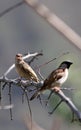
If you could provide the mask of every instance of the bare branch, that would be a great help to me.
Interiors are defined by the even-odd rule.
[[[11,88],[11,84],[14,85],[18,86],[16,87],[21,87],[25,93],[27,99],[30,112],[30,116],[31,114],[31,110],[29,102],[28,93],[27,94],[28,90],[27,88],[31,89],[30,88],[29,86],[32,86],[37,88],[37,89],[43,85],[44,81],[41,81],[38,83],[34,81],[25,80],[21,79],[22,80],[14,79],[8,79],[6,76],[9,72],[10,74],[10,71],[15,67],[14,63],[10,68],[6,71],[5,76],[4,76],[0,77],[0,83],[1,87],[0,85],[1,89],[2,87],[3,82],[5,87],[5,85]],[[66,103],[74,114],[75,114],[80,122],[81,122],[81,113],[71,100],[66,96],[65,95],[62,91],[61,89],[60,91],[56,93],[60,98],[61,100],[62,101]],[[31,57],[35,57],[39,54],[37,53],[32,53],[34,54],[29,54],[23,57],[23,59],[25,59]],[[9,89],[9,94],[10,102],[10,106],[12,105],[11,102],[11,89]],[[10,107],[10,110],[11,116],[12,118],[12,112]],[[61,102],[57,104],[57,108],[58,106]],[[1,93],[0,95],[1,97]],[[14,67],[13,66],[14,64]]]
[[[52,89],[48,97],[45,101],[45,106],[47,106],[50,98],[51,98],[52,94],[54,94],[54,90],[53,92]],[[63,90],[61,91],[65,90],[69,91],[76,90],[75,88],[62,88],[61,86],[60,90]],[[55,107],[51,113],[53,113],[56,109]],[[62,99],[61,101],[63,101]],[[58,107],[58,104],[57,105]],[[49,111],[49,113],[50,113],[50,112]]]
[[[36,55],[37,56],[31,57],[33,58],[29,61],[28,62],[29,66],[38,56],[42,56],[44,54],[41,52]]]
[[[59,92],[53,92],[55,93],[59,96],[61,100],[57,105],[58,108],[58,106],[61,102],[65,102],[69,107],[73,113],[77,116],[78,119],[81,123],[81,113],[71,100],[71,99],[66,96],[62,91],[61,89]]]
[[[38,0],[24,0],[26,3],[28,5],[36,11],[36,13],[46,20],[46,22],[47,22],[54,28],[59,32],[70,41],[70,43],[75,45],[77,48],[81,49],[81,37],[73,30],[57,16],[48,9],[45,5],[41,4],[40,4]]]
[[[27,125],[28,130],[31,130],[31,120],[29,116],[27,114],[24,119],[25,123],[26,127]],[[44,129],[38,125],[35,121],[32,120],[32,130],[46,130]]]
[[[54,28],[59,32],[70,41],[70,43],[75,45],[77,48],[81,49],[81,37],[72,29],[63,21],[57,16],[53,13],[45,6],[44,5],[39,3],[38,0],[24,0],[20,2],[7,9],[1,13],[0,12],[0,17],[4,16],[5,14],[11,11],[24,3],[24,2],[35,10],[38,14],[39,15],[43,18]]]
[[[2,78],[2,80],[0,77],[0,82],[12,83],[14,85],[15,83],[15,85],[20,87],[23,86],[25,90],[27,88],[25,87],[33,86],[38,87],[36,88],[41,87],[42,87],[43,83],[43,81],[42,81],[39,83],[35,82],[31,81],[33,82],[22,80],[21,80],[19,84],[19,81],[12,79],[4,78],[6,79]],[[60,91],[56,93],[60,98],[61,100],[67,104],[67,105],[71,110],[77,117],[80,122],[81,122],[81,113],[71,100],[71,99],[68,98],[62,91],[61,89]],[[55,93],[55,92],[54,91],[54,93]]]
[[[68,105],[71,110],[77,117],[80,122],[81,122],[81,113],[71,100],[71,99],[66,96],[65,95],[61,90],[57,93],[56,93],[61,99],[62,100]]]

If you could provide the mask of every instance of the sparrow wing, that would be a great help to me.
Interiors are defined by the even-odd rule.
[[[57,81],[61,78],[62,78],[62,77],[64,74],[64,69],[57,69],[53,71],[48,77],[47,79],[46,77],[46,81],[45,79],[44,84],[41,89],[42,90],[50,87],[52,83],[56,82]]]
[[[56,81],[57,81],[63,77],[64,75],[64,73],[65,69],[57,69],[54,75],[55,82]]]
[[[39,80],[36,74],[32,68],[25,62],[23,62],[22,67],[22,68],[25,73],[26,74],[30,76],[31,78],[32,79],[36,81],[38,81]]]

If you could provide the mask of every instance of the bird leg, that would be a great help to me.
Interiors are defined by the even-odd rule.
[[[45,106],[49,105],[48,104],[48,102],[53,93],[52,89],[48,97],[45,102]]]
[[[53,92],[59,92],[60,91],[60,87],[56,86],[50,89],[55,91]]]
[[[56,87],[52,88],[50,93],[46,101],[45,106],[49,105],[48,104],[48,102],[50,98],[53,93],[53,91],[58,92],[59,92],[60,88],[61,87],[55,86]]]

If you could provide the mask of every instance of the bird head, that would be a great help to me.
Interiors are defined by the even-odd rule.
[[[18,54],[20,53],[16,54],[15,58],[16,62],[18,62],[22,60],[22,54]]]
[[[70,61],[64,61],[60,64],[59,68],[68,68],[68,70],[73,63]]]

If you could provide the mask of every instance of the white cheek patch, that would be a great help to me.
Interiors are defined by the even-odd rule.
[[[66,68],[64,76],[60,79],[59,78],[58,83],[62,84],[67,80],[68,76],[68,70]]]

